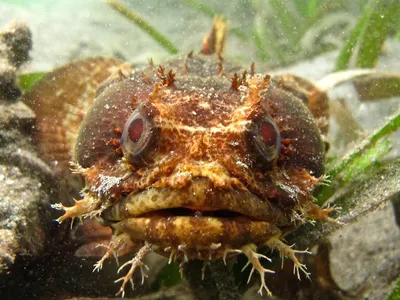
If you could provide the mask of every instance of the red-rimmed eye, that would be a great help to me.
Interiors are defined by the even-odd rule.
[[[122,134],[122,148],[124,155],[129,161],[134,162],[139,162],[144,160],[144,155],[148,150],[152,149],[155,141],[158,130],[155,127],[152,120],[152,115],[144,105],[139,105],[133,112],[126,122]]]
[[[276,145],[277,140],[278,136],[278,133],[276,129],[276,125],[275,125],[270,122],[262,121],[260,130],[260,134],[262,139],[264,143],[267,147],[275,147]]]
[[[138,119],[134,119],[130,124],[128,128],[128,135],[131,141],[135,143],[139,141],[143,133],[144,128],[144,124],[142,119],[140,118],[136,118]]]
[[[252,152],[260,163],[265,166],[269,168],[278,156],[280,151],[280,147],[281,139],[279,130],[273,119],[269,115],[265,115],[254,120],[248,135],[248,142]]]

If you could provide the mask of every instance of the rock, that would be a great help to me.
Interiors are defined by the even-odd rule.
[[[395,217],[392,205],[389,202],[383,207],[358,218],[357,222],[350,224],[341,230],[336,232],[329,237],[331,247],[329,256],[330,260],[330,267],[332,278],[339,288],[347,294],[356,298],[371,299],[385,299],[389,294],[392,286],[398,277],[400,270],[400,229],[395,223]]]
[[[17,86],[16,75],[17,68],[28,58],[28,53],[31,46],[29,29],[21,23],[13,22],[0,32],[0,179],[0,279],[3,283],[8,279],[4,276],[10,273],[13,265],[19,256],[35,256],[42,252],[46,243],[47,230],[45,223],[52,218],[47,211],[50,201],[50,188],[42,183],[45,181],[52,182],[52,173],[48,166],[41,161],[36,155],[31,137],[31,130],[34,123],[34,114],[27,106],[16,100],[21,93]]]
[[[6,58],[11,65],[17,68],[27,61],[29,57],[29,52],[32,48],[31,33],[28,27],[24,24],[17,21],[14,21],[2,30],[0,37],[0,45],[2,53]]]
[[[6,27],[0,32],[0,99],[16,100],[21,94],[21,93],[17,85],[16,71],[29,57],[29,52],[32,47],[31,34],[27,26],[21,23],[14,21]]]

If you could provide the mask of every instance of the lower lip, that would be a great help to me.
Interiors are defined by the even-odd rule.
[[[239,248],[247,244],[260,242],[266,240],[280,232],[276,226],[267,222],[249,220],[244,218],[228,218],[175,216],[156,216],[148,218],[148,217],[129,218],[113,224],[114,232],[129,234],[133,241],[146,241],[158,246],[162,249],[170,247],[176,248],[184,246],[188,249],[194,249],[198,251],[209,250],[212,245],[220,244],[224,247],[235,248]]]

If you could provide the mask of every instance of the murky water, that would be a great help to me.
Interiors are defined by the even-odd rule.
[[[141,299],[261,299],[270,290],[276,299],[386,299],[399,276],[400,250],[398,194],[400,190],[399,136],[400,5],[393,1],[254,0],[218,1],[205,0],[111,1],[0,0],[0,87],[0,299],[106,299],[114,297],[122,284],[117,279],[126,275],[125,297]],[[365,68],[363,76],[346,73],[349,80],[325,79],[335,72]],[[341,206],[343,210],[331,211],[331,219],[313,203]],[[62,225],[55,221],[65,208],[75,205],[73,199],[83,200],[66,214]],[[129,265],[137,268],[132,278],[136,288],[132,291],[128,277]],[[105,254],[103,270],[92,272],[94,267]],[[29,92],[28,85],[43,76],[43,81]],[[288,258],[282,268],[278,251]],[[296,249],[298,254],[281,244],[281,240]],[[44,75],[59,67],[65,68],[50,75]],[[127,20],[127,10],[131,14],[136,21]],[[217,23],[213,23],[214,16],[223,16]],[[67,217],[77,216],[73,225]],[[78,224],[82,214],[85,220],[83,225]],[[241,271],[249,259],[250,267]],[[141,270],[146,276],[143,285]]]

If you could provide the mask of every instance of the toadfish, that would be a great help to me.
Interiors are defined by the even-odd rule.
[[[68,168],[69,161],[72,161],[72,169],[84,178],[85,186],[81,192],[82,197],[72,207],[59,204],[52,206],[65,212],[57,221],[78,218],[94,218],[112,229],[113,234],[106,253],[94,267],[99,271],[107,258],[129,251],[133,258],[119,268],[128,269],[118,293],[124,295],[125,287],[139,268],[144,276],[144,256],[153,251],[183,264],[192,259],[208,261],[244,254],[252,268],[250,276],[257,270],[261,280],[259,292],[270,292],[265,281],[266,273],[274,272],[263,267],[260,260],[269,258],[259,253],[259,248],[268,247],[291,259],[298,277],[302,271],[308,277],[307,269],[296,257],[296,253],[307,252],[293,249],[282,241],[284,236],[306,222],[315,220],[332,221],[328,214],[333,208],[322,209],[311,201],[314,189],[325,181],[324,168],[326,120],[328,100],[325,93],[304,79],[290,75],[272,76],[256,73],[254,65],[247,71],[222,59],[225,30],[214,25],[212,32],[205,39],[200,53],[180,56],[156,67],[153,63],[141,70],[132,69],[128,64],[115,59],[91,58],[69,64],[46,75],[25,97],[38,115],[37,124],[38,148],[48,162],[55,164],[57,170]]]

